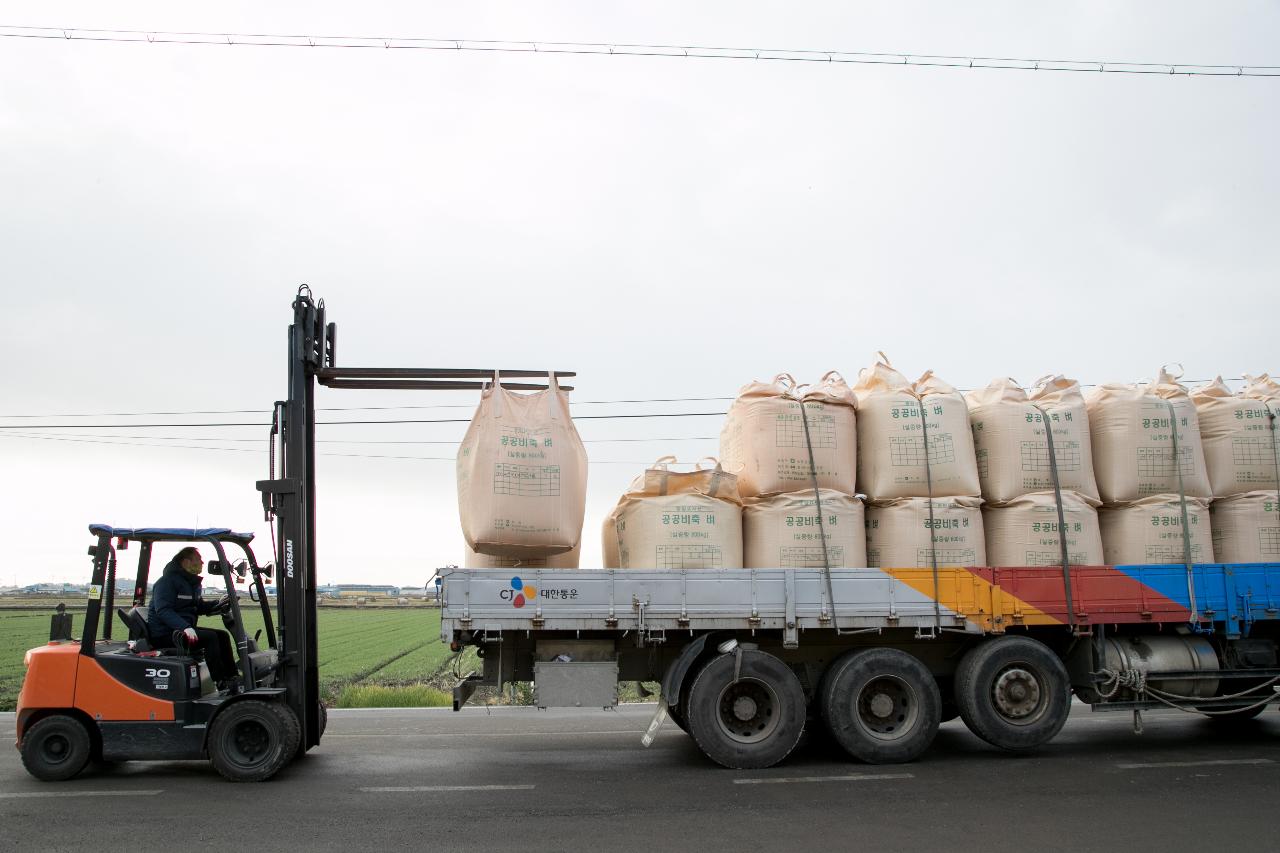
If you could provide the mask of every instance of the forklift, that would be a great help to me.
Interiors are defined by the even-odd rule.
[[[271,776],[297,752],[300,734],[295,714],[282,700],[285,688],[278,686],[279,662],[275,629],[264,583],[273,574],[271,565],[259,566],[250,544],[254,535],[224,529],[122,528],[93,523],[88,529],[97,541],[89,548],[93,569],[81,640],[71,640],[56,622],[49,644],[26,652],[26,674],[16,710],[17,740],[25,768],[40,780],[57,781],[73,778],[91,761],[209,759],[222,776],[237,781],[253,781]],[[217,556],[207,562],[206,571],[226,584],[221,618],[236,648],[241,691],[218,691],[212,685],[206,663],[179,642],[154,648],[147,624],[147,596],[153,546],[157,543],[211,544]],[[139,552],[131,606],[115,608],[117,552],[126,550],[135,542]],[[250,579],[250,597],[261,609],[264,626],[255,637],[246,636],[236,584]],[[113,609],[127,636],[113,636]],[[244,556],[233,563],[226,551],[234,545]]]
[[[273,525],[277,605],[274,626],[262,579],[271,576],[271,566],[259,567],[249,546],[252,536],[226,530],[89,528],[98,540],[89,550],[95,565],[81,641],[55,641],[27,653],[27,673],[18,703],[17,744],[27,768],[37,778],[51,781],[72,778],[91,761],[210,759],[217,771],[231,781],[264,781],[320,743],[327,717],[320,697],[317,646],[315,395],[317,383],[333,389],[484,390],[496,376],[511,390],[546,390],[548,370],[380,368],[338,367],[336,357],[337,325],[326,320],[325,306],[304,283],[296,293],[288,336],[288,395],[273,405],[269,439],[268,479],[256,482],[266,521]],[[210,542],[218,555],[206,570],[223,576],[230,597],[226,623],[237,647],[244,692],[230,695],[207,691],[207,671],[196,658],[177,649],[150,649],[134,640],[114,641],[109,615],[114,605],[116,552],[133,540],[142,544],[132,609],[117,614],[141,640],[146,628],[137,624],[144,607],[151,545],[155,542]],[[266,649],[245,635],[231,578],[252,574],[251,595],[263,609]],[[225,555],[224,544],[240,546],[246,558],[233,566]],[[544,384],[506,381],[511,378],[541,378]],[[573,372],[556,371],[556,379],[575,376]],[[168,673],[159,687],[160,671]]]

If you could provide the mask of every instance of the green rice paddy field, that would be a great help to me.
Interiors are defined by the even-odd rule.
[[[436,608],[351,608],[319,609],[318,638],[321,693],[327,703],[340,707],[379,705],[446,705],[452,701],[447,691],[452,687],[454,662],[447,646],[439,640],[440,616]],[[0,610],[0,711],[14,710],[24,674],[23,657],[26,650],[47,642],[52,608],[45,610]],[[243,600],[247,631],[252,634],[263,625],[258,605]],[[74,636],[79,636],[84,617],[83,611],[74,611]],[[202,626],[221,627],[218,617],[203,617]],[[126,635],[117,619],[115,637]],[[467,661],[464,671],[477,668],[476,661]]]

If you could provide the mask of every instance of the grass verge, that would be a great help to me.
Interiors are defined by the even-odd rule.
[[[452,706],[452,695],[424,684],[393,686],[370,684],[349,684],[340,689],[332,707],[343,708],[395,708]]]

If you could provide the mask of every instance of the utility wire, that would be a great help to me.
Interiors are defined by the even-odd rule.
[[[979,69],[1190,76],[1280,77],[1280,66],[1267,66],[1045,59],[828,50],[619,43],[426,38],[387,36],[313,36],[294,34],[255,34],[0,25],[0,37],[12,38],[129,43],[312,48],[367,49],[653,57],[845,64],[915,66]]]
[[[262,444],[264,438],[244,438],[224,436],[212,437],[101,434],[89,433],[55,433],[42,436],[52,438],[99,438],[116,440],[179,441],[203,442],[242,443]],[[365,440],[343,439],[316,439],[317,444],[398,445],[445,445],[458,446],[461,442],[457,440]],[[719,436],[689,436],[683,437],[584,439],[584,443],[635,443],[718,440]],[[0,436],[14,436],[37,437],[24,433],[0,433]]]
[[[179,416],[221,414],[269,414],[271,410],[254,409],[76,413],[46,414],[0,414],[0,419],[37,419],[60,418],[105,417]],[[570,406],[689,402],[729,402],[736,397],[714,397],[653,398],[580,401],[572,401]],[[474,409],[476,404],[438,404],[428,405],[329,407],[317,407],[316,411],[344,412],[349,411],[383,411],[449,409]],[[326,423],[427,423],[470,422],[462,419],[447,420],[399,421],[335,421]],[[574,420],[608,417],[647,417],[648,415],[625,415],[603,416],[577,415]],[[1206,383],[1212,380],[1200,379],[1179,379],[1180,383],[1188,386]],[[165,425],[135,424],[111,424],[111,429],[131,426],[152,428]],[[95,428],[95,425],[66,425],[68,429]],[[195,426],[216,426],[220,424],[173,424],[178,427]],[[227,426],[270,426],[265,424],[223,424]],[[1229,377],[1226,382],[1243,382],[1245,377]],[[1080,383],[1081,388],[1098,387],[1094,383]],[[960,393],[968,393],[977,389],[959,388]],[[36,426],[14,425],[12,428],[37,428]],[[59,425],[40,425],[38,428],[58,428]],[[668,416],[660,413],[652,416]],[[0,428],[11,428],[1,424]],[[693,415],[704,413],[687,413]]]
[[[265,428],[271,425],[265,422],[211,422],[207,423],[140,423],[54,424],[0,424],[0,430],[89,429],[195,428],[232,427],[252,427]],[[646,413],[601,415],[577,415],[572,420],[600,420],[721,416],[728,412],[708,412]],[[383,420],[344,420],[316,422],[316,426],[398,424],[471,423],[471,418],[455,419],[405,419]]]
[[[233,448],[139,442],[76,438],[42,435],[27,435],[7,433],[0,434],[0,438],[89,444],[176,449],[216,452],[261,453],[261,450],[246,448]],[[424,456],[324,452],[317,455],[334,457],[405,460],[447,462],[457,462],[456,457],[434,457]],[[616,460],[588,460],[588,464],[618,464],[647,466],[652,464],[652,460],[642,461]]]
[[[20,414],[0,415],[0,418],[27,419],[62,417],[115,417],[172,416],[226,414],[270,414],[271,409],[212,410],[77,413],[45,414]],[[652,403],[732,401],[734,397],[686,397],[682,398],[661,398],[571,401],[571,406]],[[451,409],[475,409],[476,403],[463,404],[444,404],[422,405],[328,407],[317,407],[315,411],[373,411]]]

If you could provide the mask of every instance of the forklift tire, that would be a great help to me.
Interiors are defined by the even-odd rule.
[[[33,776],[43,781],[64,781],[72,778],[82,771],[92,757],[93,747],[91,737],[83,724],[73,717],[59,714],[41,719],[29,728],[24,735],[21,747],[21,755],[24,766]]]
[[[208,754],[216,770],[226,779],[237,782],[255,782],[269,779],[291,760],[297,750],[300,737],[299,725],[292,711],[282,703],[256,700],[241,700],[230,705],[215,718],[211,727],[208,744]]]
[[[1060,658],[1043,643],[1026,637],[1004,636],[973,647],[961,661],[956,675],[955,698],[964,722],[972,732],[994,746],[1011,751],[1026,751],[1040,746],[1055,737],[1066,722],[1070,710],[1071,688],[1068,674]]]
[[[771,767],[786,758],[798,743],[805,727],[807,710],[804,692],[799,679],[789,666],[773,655],[761,651],[740,649],[711,660],[702,668],[693,682],[685,708],[689,732],[703,753],[722,766],[735,769],[755,769]]]

